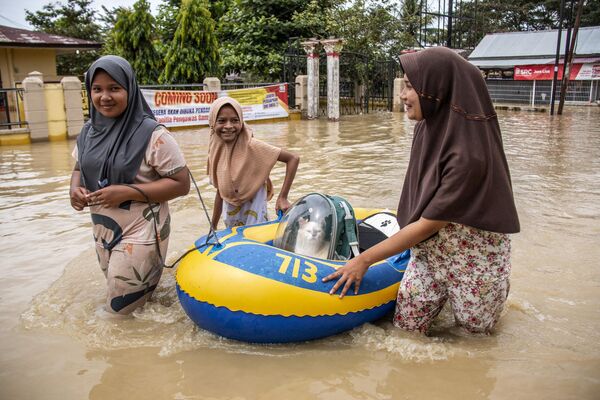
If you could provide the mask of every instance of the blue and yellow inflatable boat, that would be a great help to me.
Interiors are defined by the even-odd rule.
[[[231,339],[254,343],[279,343],[305,341],[330,336],[378,319],[393,310],[399,285],[409,258],[407,251],[376,264],[369,269],[363,279],[358,296],[349,292],[342,300],[336,295],[329,295],[333,282],[322,283],[321,279],[343,265],[345,261],[335,261],[304,256],[272,246],[279,222],[272,221],[262,224],[223,230],[216,233],[221,245],[206,243],[206,237],[202,237],[195,242],[196,248],[181,261],[176,273],[177,291],[181,305],[190,318],[201,328]],[[380,210],[355,208],[357,221]]]

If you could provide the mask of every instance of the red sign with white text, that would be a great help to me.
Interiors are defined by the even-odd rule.
[[[516,66],[514,69],[514,80],[552,80],[554,73],[554,65],[525,65],[523,66]],[[570,73],[570,80],[596,80],[600,79],[600,64],[573,64]],[[557,79],[562,79],[563,65],[559,63]]]

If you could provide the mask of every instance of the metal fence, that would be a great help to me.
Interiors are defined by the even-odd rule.
[[[552,86],[552,81],[523,81],[501,80],[487,80],[486,82],[491,98],[494,103],[507,103],[528,104],[532,106],[549,105],[551,96]],[[600,100],[599,81],[582,80],[580,81],[569,81],[565,97],[565,103],[570,104],[587,104],[596,102]],[[561,84],[560,80],[555,87],[555,98],[557,102],[560,96]]]
[[[25,127],[27,124],[24,117],[23,102],[23,88],[0,88],[0,130]]]
[[[183,90],[190,91],[205,90],[207,89],[207,85],[199,83],[200,84],[174,84],[152,85],[141,85],[140,88],[143,89],[166,90]],[[220,85],[222,90],[232,90],[248,88],[261,87],[273,85],[280,84],[280,82],[267,83],[263,82],[258,83],[248,82],[222,82]]]

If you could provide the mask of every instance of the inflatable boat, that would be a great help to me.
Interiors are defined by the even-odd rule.
[[[190,318],[201,328],[227,338],[254,343],[280,343],[306,341],[333,335],[381,318],[393,310],[399,285],[409,258],[408,251],[389,258],[370,267],[363,279],[358,296],[349,292],[343,299],[329,294],[334,282],[321,282],[323,278],[345,264],[345,260],[333,260],[305,255],[273,246],[277,235],[285,221],[271,221],[261,224],[222,230],[210,238],[202,237],[195,242],[195,248],[181,262],[176,273],[177,292],[182,307]],[[364,219],[382,210],[356,208],[354,212],[359,226]]]

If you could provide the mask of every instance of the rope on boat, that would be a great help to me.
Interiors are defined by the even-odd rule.
[[[204,244],[190,248],[184,253],[174,262],[170,265],[165,264],[160,248],[159,242],[159,237],[157,221],[152,205],[148,196],[142,189],[134,185],[125,184],[125,185],[137,191],[143,195],[150,209],[154,225],[156,247],[161,265],[165,268],[172,268],[176,265],[186,256],[192,252],[206,246],[213,245],[218,248],[222,246],[212,225],[206,206],[196,182],[191,172],[188,167],[188,172],[197,193],[209,225],[209,232],[206,236]],[[214,238],[214,242],[210,240]]]

